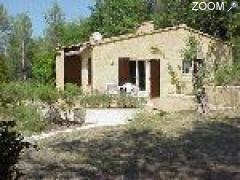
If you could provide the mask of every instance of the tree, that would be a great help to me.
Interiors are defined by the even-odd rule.
[[[0,49],[1,53],[5,53],[6,45],[6,36],[10,29],[10,26],[9,19],[7,11],[2,4],[1,6],[0,4]]]
[[[35,45],[35,49],[34,58],[33,62],[32,71],[33,79],[41,83],[49,83],[53,82],[54,77],[54,64],[55,66],[54,54],[46,50],[42,49],[39,46],[44,46],[45,42],[44,44],[43,40],[38,40],[40,41],[39,44]],[[40,48],[36,48],[37,47],[39,47]]]
[[[0,83],[6,82],[8,79],[8,68],[6,63],[6,59],[4,55],[0,55]]]
[[[21,79],[26,80],[29,70],[31,63],[31,57],[27,56],[30,54],[30,48],[32,40],[31,38],[32,34],[32,25],[31,20],[27,14],[23,13],[17,16],[15,20],[14,18],[13,24],[12,31],[9,37],[9,41],[8,52],[10,63],[10,68],[12,72],[12,78],[15,79]]]
[[[47,26],[45,34],[46,38],[47,39],[49,44],[48,45],[50,49],[54,52],[55,52],[55,50],[59,44],[62,44],[62,39],[64,30],[65,18],[64,14],[61,8],[57,2],[55,0],[52,6],[47,12],[45,15],[45,18]]]
[[[90,18],[91,20],[91,28],[92,32],[97,31],[102,32],[105,36],[109,36],[122,34],[132,32],[136,26],[138,24],[145,20],[149,20],[150,19],[150,15],[148,7],[148,2],[147,4],[145,0],[124,0],[120,1],[112,0],[97,0],[95,6],[91,7],[92,13]]]
[[[89,18],[85,18],[87,19],[81,19],[73,21],[74,22],[65,23],[64,28],[64,32],[62,37],[62,41],[64,45],[75,44],[80,42],[87,41],[88,40],[91,33],[91,28]]]
[[[217,10],[209,11],[210,10],[197,11],[197,12],[192,10],[193,6],[192,2],[195,0],[186,1],[178,0],[173,0],[169,1],[165,0],[157,0],[154,4],[154,19],[158,26],[161,27],[172,26],[184,23],[193,28],[201,30],[201,31],[215,36],[224,39],[229,39],[231,35],[230,27],[231,25],[231,17],[228,12],[224,11]],[[226,0],[220,1],[227,4],[228,2]],[[218,0],[212,0],[211,2],[219,2]]]

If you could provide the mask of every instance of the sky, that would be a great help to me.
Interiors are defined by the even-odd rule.
[[[89,7],[93,4],[94,0],[0,0],[0,4],[3,4],[6,9],[7,9],[10,16],[15,16],[20,13],[25,12],[27,13],[32,20],[33,28],[33,35],[34,37],[41,36],[43,33],[45,26],[44,14],[45,14],[47,10],[51,7],[53,1],[57,1],[64,12],[66,17],[66,20],[70,21],[74,19],[76,19],[80,17],[86,17],[90,15],[90,12]]]

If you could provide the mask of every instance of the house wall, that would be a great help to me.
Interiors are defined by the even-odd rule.
[[[93,47],[92,55],[93,69],[93,88],[101,91],[105,90],[106,83],[114,83],[118,84],[118,57],[129,57],[132,59],[140,59],[145,60],[156,59],[160,59],[160,97],[167,97],[168,94],[174,94],[176,91],[175,85],[171,85],[171,77],[168,70],[168,63],[172,66],[177,73],[181,81],[184,81],[186,85],[184,92],[188,94],[192,92],[192,79],[191,75],[185,75],[181,74],[182,62],[181,50],[185,47],[186,41],[191,34],[191,32],[183,28],[178,28],[178,29],[145,35],[118,41],[100,44]],[[226,44],[211,39],[207,36],[203,36],[198,33],[192,33],[202,43],[202,54],[200,54],[201,58],[205,59],[207,63],[208,71],[211,72],[213,67],[214,61],[223,62],[231,63],[231,51]],[[212,73],[210,73],[209,78],[212,78]]]

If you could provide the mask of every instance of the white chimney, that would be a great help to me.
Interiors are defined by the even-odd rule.
[[[96,43],[101,41],[103,38],[102,34],[99,32],[94,32],[90,37],[90,42]]]

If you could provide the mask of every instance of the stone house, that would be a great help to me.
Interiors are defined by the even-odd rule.
[[[154,25],[150,22],[146,22],[137,28],[135,33],[106,38],[102,38],[98,33],[96,37],[92,38],[87,42],[66,47],[59,48],[56,58],[56,86],[63,89],[65,83],[73,83],[81,86],[84,90],[92,92],[96,90],[102,92],[106,92],[106,84],[112,83],[120,86],[128,82],[136,85],[139,89],[141,96],[156,98],[165,98],[172,95],[177,94],[177,87],[172,81],[171,73],[168,70],[170,65],[181,83],[184,84],[180,93],[187,95],[191,94],[193,87],[192,78],[193,80],[193,72],[197,71],[197,66],[204,61],[209,72],[208,76],[210,80],[213,77],[215,68],[224,64],[232,62],[232,50],[230,44],[194,29],[190,28],[185,25],[181,25],[155,30]],[[199,42],[200,50],[194,59],[187,61],[183,60],[183,50],[186,46],[186,42],[190,36],[194,37]]]

